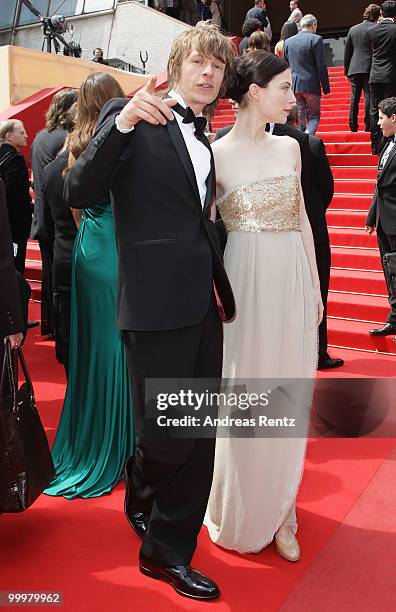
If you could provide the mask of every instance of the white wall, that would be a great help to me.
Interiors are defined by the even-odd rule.
[[[158,73],[166,69],[167,59],[174,38],[182,32],[190,28],[188,25],[134,2],[125,2],[118,5],[116,11],[111,13],[91,15],[85,17],[67,18],[69,25],[73,24],[75,41],[79,42],[83,50],[83,59],[91,59],[94,47],[100,47],[104,49],[105,57],[121,59],[128,63],[141,67],[139,52],[147,50],[149,57],[146,67],[147,72]],[[41,50],[43,37],[40,25],[19,30],[16,37],[15,44],[19,46]],[[7,41],[0,38],[0,44],[9,44],[9,35]],[[69,31],[65,36],[68,41],[70,37]]]

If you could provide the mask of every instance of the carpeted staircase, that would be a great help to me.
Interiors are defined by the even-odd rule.
[[[385,284],[375,235],[369,236],[364,230],[365,218],[370,205],[375,186],[378,158],[371,154],[370,135],[362,131],[351,133],[348,124],[350,87],[343,75],[343,67],[329,68],[331,88],[331,95],[322,98],[322,108],[321,119],[317,135],[323,139],[335,179],[335,194],[327,214],[332,252],[332,264],[328,312],[329,341],[332,346],[388,353],[396,356],[396,344],[391,336],[384,338],[372,338],[367,331],[386,322],[389,309]],[[234,115],[228,100],[222,100],[212,122],[213,131],[234,122]],[[364,130],[362,98],[360,108],[359,127]]]

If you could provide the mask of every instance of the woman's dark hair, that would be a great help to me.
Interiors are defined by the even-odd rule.
[[[78,89],[64,89],[54,94],[50,106],[46,114],[46,128],[50,132],[58,128],[63,129],[67,129],[65,124],[66,122],[66,116],[69,109],[76,101],[78,92]]]
[[[298,28],[295,22],[291,22],[285,22],[283,26],[282,27],[280,35],[280,40],[284,41],[298,33]]]
[[[245,20],[242,27],[242,33],[243,37],[250,37],[252,33],[256,31],[257,30],[261,30],[262,26],[262,24],[260,20],[255,18],[250,18]]]
[[[240,105],[244,95],[248,92],[250,85],[255,84],[262,88],[266,87],[272,79],[272,78],[288,69],[289,65],[285,60],[274,54],[263,50],[256,50],[249,53],[245,53],[241,57],[237,59],[237,69],[234,81],[227,94],[227,97],[232,98]]]

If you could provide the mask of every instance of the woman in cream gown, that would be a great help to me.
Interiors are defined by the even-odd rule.
[[[223,379],[314,379],[317,355],[317,327],[322,315],[322,307],[312,234],[305,211],[300,182],[301,161],[298,143],[289,137],[273,136],[265,131],[266,123],[284,123],[295,101],[291,88],[291,75],[286,62],[275,55],[260,50],[241,57],[238,64],[238,76],[233,95],[239,106],[236,124],[226,136],[214,143],[213,150],[216,164],[218,205],[228,236],[225,254],[225,266],[235,294],[237,309],[235,320],[224,326],[224,346]],[[217,441],[213,483],[205,521],[213,541],[223,547],[243,553],[260,551],[275,538],[277,551],[290,561],[296,561],[301,557],[296,536],[297,528],[295,501],[302,475],[306,443],[306,437],[265,438],[262,432],[257,438],[219,437]],[[301,416],[308,426],[309,400],[301,401]]]

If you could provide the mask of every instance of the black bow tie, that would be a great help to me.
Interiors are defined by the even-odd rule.
[[[197,117],[196,116],[190,107],[188,107],[185,109],[179,104],[174,105],[171,110],[176,111],[183,118],[183,123],[187,124],[194,123],[195,130],[194,135],[197,137],[203,134],[207,123],[207,121],[203,116]]]

